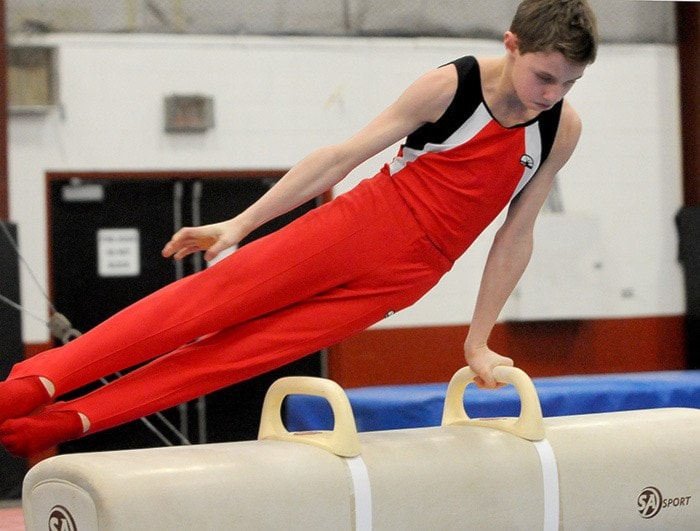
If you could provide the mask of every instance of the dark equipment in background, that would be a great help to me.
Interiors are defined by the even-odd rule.
[[[23,348],[21,328],[21,313],[8,304],[0,304],[0,380],[6,379],[13,365],[23,359]],[[18,256],[13,244],[17,239],[17,227],[13,224],[1,220],[3,232],[0,236],[0,294],[6,300],[17,303],[20,299]],[[27,470],[27,466],[24,460],[15,458],[9,455],[4,449],[0,447],[0,499],[14,499],[20,497],[23,478]]]
[[[685,278],[686,310],[686,324],[687,358],[689,369],[700,369],[700,206],[688,206],[680,209],[676,216],[676,220],[679,237],[679,259],[682,264]]]

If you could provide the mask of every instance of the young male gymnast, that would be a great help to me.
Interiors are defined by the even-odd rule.
[[[507,215],[490,249],[464,348],[465,361],[476,371],[480,387],[497,387],[491,371],[495,366],[514,362],[490,350],[487,341],[493,325],[531,257],[534,222],[555,177],[575,149],[581,129],[579,117],[563,98],[596,57],[597,39],[595,18],[585,0],[524,0],[504,37],[504,54],[498,58],[463,57],[423,75],[362,130],[344,142],[319,149],[295,165],[274,187],[247,210],[225,222],[179,230],[163,248],[163,256],[178,259],[204,249],[208,261],[267,221],[328,190],[361,163],[405,137],[396,157],[373,177],[279,231],[243,247],[210,268],[176,282],[139,301],[70,343],[16,364],[0,388],[0,442],[10,453],[25,457],[64,441],[131,421],[257,375],[335,343],[420,299],[451,267],[454,262],[507,205]],[[149,361],[145,365],[85,396],[53,404],[53,399],[109,374]]]

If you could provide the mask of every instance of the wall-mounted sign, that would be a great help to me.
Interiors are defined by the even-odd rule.
[[[108,229],[98,229],[97,234],[97,253],[98,273],[99,277],[132,277],[139,276],[141,263],[140,252],[140,234],[137,228],[112,228]]]

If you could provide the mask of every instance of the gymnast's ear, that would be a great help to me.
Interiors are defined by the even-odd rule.
[[[510,31],[506,31],[503,38],[503,41],[507,52],[514,55],[519,52],[519,40],[516,34]]]

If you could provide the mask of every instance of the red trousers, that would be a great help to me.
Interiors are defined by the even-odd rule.
[[[83,412],[90,420],[93,433],[167,408],[265,372],[336,343],[420,299],[452,265],[428,240],[394,187],[390,177],[380,174],[345,194],[316,209],[277,232],[246,245],[214,266],[163,288],[127,308],[70,343],[38,355],[16,365],[9,377],[43,376],[55,383],[56,397],[115,372],[148,361],[146,365],[105,386],[65,404],[65,408]]]

